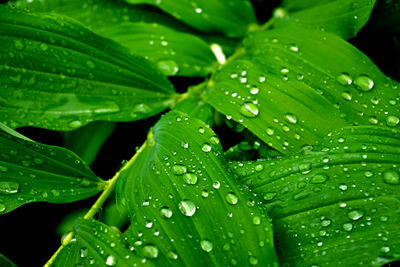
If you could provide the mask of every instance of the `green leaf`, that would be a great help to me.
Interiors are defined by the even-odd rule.
[[[279,257],[283,266],[310,266],[314,264],[321,266],[353,266],[357,265],[378,266],[400,258],[400,198],[400,135],[398,131],[385,128],[377,128],[369,126],[346,128],[333,133],[314,149],[307,149],[293,156],[275,160],[245,163],[234,163],[230,166],[239,176],[241,181],[252,188],[267,208],[273,220],[275,237]]]
[[[177,104],[173,109],[187,114],[191,116],[192,117],[199,119],[206,123],[207,125],[212,126],[214,123],[214,110],[211,105],[210,105],[206,103],[199,97],[195,97],[191,96],[183,100]]]
[[[270,146],[286,154],[294,153],[305,144],[314,144],[331,130],[348,125],[379,125],[399,128],[400,107],[396,104],[400,92],[398,83],[389,79],[361,52],[340,38],[332,34],[292,27],[286,27],[274,30],[255,32],[245,42],[245,51],[243,55],[239,55],[216,73],[204,95],[205,101],[229,118],[239,122]]]
[[[75,154],[63,148],[40,144],[26,138],[21,138],[21,135],[1,124],[0,125],[0,214],[7,213],[24,204],[32,202],[44,201],[54,203],[68,203],[89,197],[99,192],[103,185],[103,181],[96,176]]]
[[[157,264],[177,266],[220,266],[233,265],[244,266],[257,263],[261,266],[274,266],[278,265],[273,246],[271,226],[268,215],[251,200],[252,196],[247,189],[239,188],[225,167],[226,163],[223,158],[222,149],[214,132],[204,123],[197,119],[188,117],[182,112],[169,112],[152,129],[144,146],[120,174],[116,190],[118,203],[129,212],[131,224],[125,234],[129,243],[134,246],[136,251],[145,258],[152,259]]]
[[[0,252],[0,266],[5,267],[17,267],[17,265],[16,265],[11,261],[3,255]]]
[[[38,11],[49,11],[64,14],[80,21],[96,33],[104,37],[109,38],[119,43],[128,48],[135,54],[140,55],[152,62],[166,75],[171,76],[175,75],[186,76],[205,76],[210,72],[215,59],[207,43],[201,39],[191,34],[179,32],[177,30],[196,33],[192,29],[184,25],[177,20],[161,12],[154,7],[138,5],[133,6],[121,1],[89,0],[74,0],[70,1],[62,0],[32,1],[16,1],[16,6],[22,8],[26,7]],[[105,21],[105,17],[110,18]]]
[[[141,55],[156,65],[165,75],[170,76],[178,75],[181,76],[205,76],[211,72],[213,64],[216,60],[208,44],[201,39],[193,35],[179,32],[164,26],[156,24],[134,23],[125,23],[110,28],[104,31],[102,35],[118,42],[137,54]]]
[[[148,62],[140,56],[131,55],[126,49],[111,41],[95,35],[76,22],[60,15],[31,14],[15,9],[0,6],[0,58],[1,62],[0,69],[2,75],[0,79],[3,88],[0,92],[0,115],[3,122],[13,128],[27,125],[51,129],[64,130],[75,129],[95,120],[118,121],[132,121],[148,117],[162,111],[172,104],[175,92],[172,86],[166,78]]]
[[[95,159],[99,151],[104,143],[109,137],[115,129],[116,123],[112,122],[105,122],[102,121],[98,122],[94,122],[74,131],[64,132],[64,146],[74,152],[78,155],[89,165],[91,165]]]
[[[255,14],[250,2],[248,0],[234,1],[230,2],[229,5],[223,0],[215,0],[211,1],[205,0],[171,0],[167,1],[147,0],[125,0],[126,2],[134,4],[144,3],[156,6],[180,20],[193,27],[206,32],[221,32],[230,37],[243,37],[247,30],[248,25],[256,22]]]
[[[348,39],[356,36],[360,29],[367,23],[375,3],[375,0],[325,0],[321,1],[299,0],[287,0],[283,2],[282,6],[288,14],[288,15],[279,16],[274,24],[276,27],[280,27],[294,24],[303,27],[330,32],[339,36],[345,39]]]
[[[152,266],[152,265],[144,262],[132,251],[130,251],[121,234],[121,233],[106,225],[93,219],[85,219],[79,218],[74,225],[74,237],[61,251],[55,259],[54,266],[66,267],[87,266],[121,266],[125,267],[136,266]]]

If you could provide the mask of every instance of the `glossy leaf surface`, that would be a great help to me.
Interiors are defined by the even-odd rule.
[[[120,266],[124,267],[139,266],[152,266],[152,265],[142,261],[133,251],[130,251],[120,232],[118,232],[112,228],[104,224],[93,219],[81,219],[77,220],[74,226],[74,238],[64,247],[56,258],[54,265],[56,267],[95,266]]]
[[[177,75],[184,76],[203,76],[208,74],[215,59],[207,43],[194,35],[187,33],[180,32],[178,31],[191,32],[195,32],[191,28],[181,23],[177,20],[153,7],[149,6],[137,5],[133,6],[121,1],[95,0],[74,0],[68,1],[64,0],[28,1],[25,0],[14,3],[18,7],[43,12],[43,11],[59,13],[75,18],[97,34],[115,41],[130,49],[135,54],[140,55],[152,62],[165,74],[169,76]]]
[[[139,56],[131,55],[126,49],[111,41],[94,34],[75,21],[59,15],[30,14],[19,10],[0,6],[0,41],[1,45],[0,56],[1,63],[0,67],[1,75],[0,80],[3,88],[0,92],[0,115],[4,123],[13,128],[26,125],[52,129],[65,130],[75,129],[95,120],[120,121],[131,121],[151,116],[167,108],[173,101],[174,89],[167,79],[147,61]]]
[[[129,242],[140,255],[159,264],[175,266],[179,265],[194,266],[224,266],[231,264],[241,266],[257,263],[262,266],[274,266],[278,265],[273,246],[271,225],[266,213],[251,201],[251,195],[247,190],[238,187],[225,168],[226,163],[222,156],[222,149],[214,132],[204,123],[197,119],[188,117],[182,112],[169,112],[153,128],[146,143],[133,162],[130,162],[120,174],[116,191],[120,205],[127,210],[130,216],[131,225],[125,233]]]
[[[241,181],[251,187],[268,209],[268,214],[273,218],[275,239],[282,266],[310,266],[314,264],[321,266],[352,266],[356,265],[379,266],[400,258],[399,196],[400,192],[400,135],[398,131],[367,126],[346,128],[333,133],[313,150],[309,148],[293,156],[267,161],[240,163],[232,163],[231,167],[239,176]]]
[[[294,24],[303,27],[330,32],[339,36],[345,39],[355,37],[359,30],[365,25],[369,18],[375,3],[375,0],[349,0],[319,1],[287,0],[283,2],[282,6],[288,14],[282,17],[278,18],[274,25],[278,27],[282,27]]]
[[[177,104],[173,109],[187,114],[191,116],[192,117],[200,119],[208,125],[211,126],[214,124],[214,110],[211,105],[208,104],[204,102],[201,98],[197,97],[188,97]]]
[[[89,197],[99,192],[102,186],[102,181],[82,162],[80,158],[73,153],[63,148],[40,144],[26,138],[1,124],[0,125],[0,214],[7,213],[24,204],[32,202],[44,201],[54,203],[66,203],[75,201]]]
[[[397,102],[400,94],[398,83],[389,79],[363,54],[353,46],[336,36],[318,31],[312,31],[294,27],[252,33],[245,42],[245,51],[217,72],[205,93],[205,101],[209,103],[218,111],[243,125],[270,146],[286,154],[296,152],[301,146],[315,143],[331,130],[348,125],[378,125],[399,128],[400,112]]]
[[[221,0],[207,1],[209,0],[170,0],[166,1],[150,0],[126,0],[126,2],[134,4],[143,3],[153,5],[158,7],[182,21],[200,30],[208,32],[221,32],[230,37],[243,37],[246,32],[249,25],[256,22],[255,16],[250,2],[246,0],[230,1],[229,4],[225,1]]]

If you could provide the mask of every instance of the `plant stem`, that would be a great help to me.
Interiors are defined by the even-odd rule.
[[[116,183],[121,172],[128,168],[136,159],[140,153],[147,145],[147,139],[140,148],[130,160],[113,176],[110,180],[106,181],[103,191],[99,197],[90,209],[84,216],[83,219],[89,219],[93,217],[100,209],[113,191],[114,191]],[[62,241],[61,245],[44,266],[45,267],[49,267],[53,264],[55,259],[60,252],[67,244],[73,240],[73,232],[70,232]]]

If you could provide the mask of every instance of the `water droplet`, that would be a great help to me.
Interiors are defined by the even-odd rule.
[[[213,136],[209,138],[210,143],[214,145],[218,145],[220,142],[220,141],[217,136]]]
[[[342,226],[345,231],[351,231],[353,228],[353,224],[351,223],[344,223],[343,226]]]
[[[6,206],[2,203],[0,203],[0,212],[4,212],[6,210]]]
[[[200,243],[202,250],[206,252],[211,252],[213,248],[213,246],[212,242],[206,239],[202,240],[201,239]]]
[[[310,172],[311,170],[311,164],[309,163],[302,163],[300,164],[299,165],[299,170],[302,174],[306,174]]]
[[[164,218],[171,218],[173,214],[171,210],[167,207],[165,206],[161,208],[160,211],[160,215]]]
[[[392,115],[391,115],[387,117],[386,124],[391,127],[397,126],[398,125],[400,121],[399,117]]]
[[[344,73],[340,74],[337,78],[337,80],[340,84],[345,85],[350,85],[352,83],[352,79],[348,73]]]
[[[154,259],[156,259],[158,257],[159,251],[157,247],[153,245],[150,244],[143,247],[143,254],[145,258]]]
[[[388,246],[384,246],[380,248],[380,251],[384,253],[386,253],[390,252],[390,247]]]
[[[245,102],[240,108],[240,112],[243,116],[251,118],[258,116],[259,112],[258,106],[251,102]]]
[[[321,224],[323,227],[327,227],[331,224],[331,220],[327,219],[323,219],[325,220],[322,220]]]
[[[400,183],[400,178],[399,173],[393,170],[388,170],[383,173],[383,179],[385,183],[393,185],[396,185]]]
[[[178,65],[175,61],[171,60],[162,60],[157,62],[157,67],[164,75],[168,76],[172,76],[178,73],[179,69]]]
[[[213,188],[218,189],[220,188],[220,183],[221,182],[217,181],[213,183]]]
[[[86,66],[90,69],[95,69],[96,67],[95,63],[93,61],[89,60],[87,61],[86,62]]]
[[[109,266],[115,266],[117,264],[117,260],[115,256],[111,255],[109,255],[106,259],[106,265]]]
[[[261,218],[257,216],[254,216],[252,220],[252,223],[255,225],[259,225],[261,222]]]
[[[277,194],[278,193],[270,192],[268,194],[267,192],[264,196],[264,199],[268,201],[269,201],[275,198]]]
[[[88,249],[86,248],[81,248],[79,252],[80,257],[83,258],[87,257],[88,253]]]
[[[352,98],[352,96],[348,91],[344,91],[341,95],[343,99],[348,100],[346,101],[350,101]]]
[[[249,258],[249,261],[250,265],[257,265],[258,263],[258,259],[256,257],[252,256]]]
[[[187,170],[186,166],[180,165],[174,165],[172,168],[172,173],[176,175],[181,175],[187,172]]]
[[[274,129],[269,127],[266,129],[266,133],[269,135],[273,135],[274,133]]]
[[[76,121],[72,121],[67,125],[71,128],[77,128],[81,126],[82,126],[82,122],[78,120],[74,120]]]
[[[167,255],[168,258],[172,260],[176,260],[178,258],[178,254],[176,252],[172,251],[170,251]]]
[[[6,195],[18,193],[19,188],[19,184],[18,182],[13,180],[7,179],[2,178],[0,181],[0,194],[2,194]]]
[[[40,48],[42,51],[46,51],[48,49],[48,45],[45,43],[41,43],[40,46]]]
[[[298,52],[299,50],[298,46],[297,45],[292,43],[291,45],[290,43],[289,50],[293,52]]]
[[[235,194],[231,192],[230,194],[229,192],[226,196],[226,200],[229,204],[234,205],[238,202],[238,198]]]
[[[378,120],[375,116],[371,116],[368,120],[370,124],[375,124],[373,125],[378,124],[379,121]]]
[[[343,191],[346,191],[348,187],[347,186],[347,185],[342,183],[342,184],[339,185],[339,189]]]
[[[183,175],[184,181],[188,184],[189,184],[193,185],[197,183],[198,179],[197,175],[193,173],[187,173]]]
[[[281,74],[288,74],[289,73],[289,69],[288,69],[285,67],[283,67],[280,71]]]
[[[14,46],[16,50],[21,51],[25,48],[25,46],[22,40],[15,40],[14,42]]]
[[[196,212],[196,207],[194,203],[192,201],[188,200],[183,200],[182,202],[181,200],[178,206],[179,209],[183,215],[190,217]]]
[[[211,145],[207,143],[204,143],[202,147],[202,151],[205,152],[210,152],[212,149]]]
[[[329,178],[329,176],[323,173],[318,173],[320,174],[317,174],[311,178],[310,183],[314,184],[318,184],[325,183]]]
[[[251,86],[250,93],[250,94],[255,95],[259,93],[259,88],[258,88],[254,86],[252,88]]]
[[[36,164],[41,164],[45,161],[43,159],[39,158],[35,158],[34,161]]]
[[[264,166],[260,164],[259,164],[255,166],[255,171],[259,172],[263,170],[264,168]]]
[[[355,84],[356,88],[362,91],[369,91],[373,89],[374,85],[374,84],[373,80],[369,78],[369,77],[365,75],[362,75],[358,77],[354,80],[354,86]]]
[[[290,123],[295,124],[297,123],[297,119],[296,116],[290,113],[287,113],[284,117],[286,121],[288,121]]]
[[[355,221],[363,217],[364,215],[364,211],[360,210],[353,210],[348,213],[348,218]]]
[[[209,194],[207,190],[202,190],[202,194],[201,192],[202,197],[206,198],[206,196],[207,198]]]

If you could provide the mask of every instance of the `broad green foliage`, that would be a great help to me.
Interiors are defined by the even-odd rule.
[[[345,41],[333,35],[319,31],[310,31],[295,27],[287,27],[274,30],[255,32],[245,40],[245,54],[237,57],[216,73],[205,95],[206,101],[228,117],[242,124],[270,146],[286,154],[294,153],[303,145],[314,144],[323,136],[333,129],[352,124],[399,127],[399,107],[396,103],[400,90],[398,83],[387,78],[365,55]]]
[[[239,188],[230,177],[230,173],[226,169],[219,140],[211,129],[201,121],[179,112],[171,112],[163,117],[152,129],[146,142],[135,161],[127,165],[121,173],[117,186],[117,196],[120,204],[129,212],[131,225],[125,234],[130,244],[144,257],[155,260],[158,265],[215,266],[224,266],[231,264],[241,266],[257,263],[261,266],[274,266],[278,264],[273,247],[271,225],[267,214],[251,201],[251,195],[247,190]]]
[[[102,186],[103,181],[96,177],[90,169],[83,163],[81,159],[71,152],[63,148],[45,145],[37,143],[24,137],[3,125],[0,123],[0,214],[6,213],[26,203],[41,201],[56,203],[66,203],[75,201],[89,197],[99,192]]]
[[[371,127],[352,127],[337,131],[324,140],[314,149],[306,149],[302,152],[290,157],[268,161],[241,163],[232,163],[231,167],[240,176],[240,181],[250,186],[267,208],[274,222],[274,230],[278,252],[282,266],[309,266],[316,264],[323,266],[335,266],[342,264],[349,266],[359,265],[380,266],[395,259],[399,259],[400,237],[399,213],[400,201],[398,197],[400,193],[400,135],[398,131]]]
[[[124,267],[139,266],[153,266],[151,264],[144,262],[132,251],[128,247],[121,235],[121,233],[106,225],[93,219],[78,219],[74,226],[74,237],[61,252],[57,258],[54,264],[55,267],[67,267],[86,266],[119,266]]]
[[[365,25],[368,20],[376,0],[325,0],[321,1],[309,0],[284,0],[282,4],[284,11],[279,12],[288,12],[281,17],[278,17],[275,26],[280,27],[290,25],[295,25],[313,29],[316,29],[333,33],[345,39],[355,37],[359,30]]]
[[[29,202],[67,203],[90,197],[102,191],[92,207],[80,207],[65,217],[57,231],[65,233],[61,246],[44,266],[252,266],[380,266],[400,258],[400,84],[382,73],[372,61],[357,48],[365,51],[381,66],[379,58],[369,51],[370,34],[380,31],[398,47],[398,1],[352,0],[282,0],[280,8],[263,0],[12,0],[0,7],[0,215]],[[18,132],[23,125],[61,131],[54,134],[64,138],[64,148],[37,143]],[[92,165],[96,174],[108,173],[116,158],[124,159],[121,169],[108,181],[101,180],[86,166],[98,157],[106,163]],[[170,108],[150,130],[151,120],[128,125],[119,122],[130,122],[154,116]],[[120,152],[131,153],[143,137],[135,133],[148,131],[146,140],[129,161]],[[106,151],[113,142],[121,142],[118,153]],[[0,266],[16,266],[0,253]],[[115,140],[122,132],[129,140]],[[395,73],[397,69],[385,66],[385,71]],[[395,59],[395,49],[387,47]]]
[[[70,1],[62,0],[50,0],[42,1],[37,0],[33,1],[18,1],[14,4],[18,7],[26,7],[32,10],[43,12],[48,11],[64,14],[74,18],[83,23],[96,33],[102,36],[114,40],[128,48],[134,53],[145,57],[152,62],[165,74],[169,76],[177,75],[192,76],[202,76],[208,74],[215,59],[208,45],[202,40],[194,35],[178,32],[178,30],[186,32],[193,31],[188,27],[183,25],[173,18],[163,13],[152,7],[140,5],[132,6],[122,1],[92,0],[74,0]]]
[[[134,4],[144,3],[156,6],[169,13],[178,19],[200,30],[207,32],[221,32],[230,37],[243,37],[246,32],[249,25],[256,22],[254,12],[249,1],[247,0],[237,0],[233,1],[215,0],[211,1],[207,0],[199,0],[195,1],[187,0],[170,0],[166,1],[152,0],[125,0],[126,2]]]
[[[93,120],[132,121],[153,115],[170,106],[173,101],[174,89],[167,79],[142,57],[131,55],[127,50],[113,42],[95,35],[74,21],[62,16],[33,14],[0,6],[0,36],[1,46],[0,59],[2,63],[0,69],[2,73],[0,80],[3,88],[0,92],[0,112],[2,122],[13,128],[27,125],[52,129],[65,130],[75,129]]]

